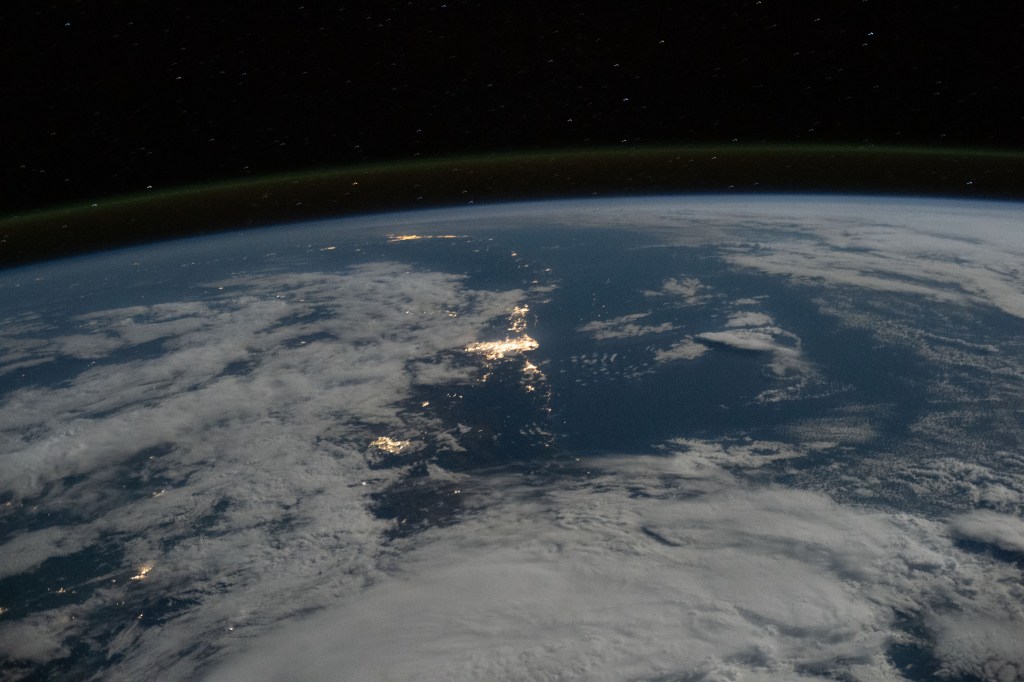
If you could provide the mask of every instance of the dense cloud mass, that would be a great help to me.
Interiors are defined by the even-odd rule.
[[[99,280],[55,267],[4,274],[0,294],[18,292],[1,314],[0,464],[0,656],[11,680],[51,673],[70,678],[545,680],[1012,679],[1024,678],[1024,464],[1019,417],[1024,390],[1018,338],[1024,248],[1008,208],[874,202],[663,200],[491,207],[311,226],[279,243],[258,265],[240,258],[237,236],[203,253],[209,265],[126,252],[111,263],[148,262],[169,289],[102,298]],[[78,308],[22,304],[49,286],[59,292],[96,289]],[[396,240],[344,231],[380,224],[417,232]],[[592,249],[570,254],[554,225]],[[616,271],[624,248],[639,266]]]
[[[374,263],[343,274],[271,275],[207,283],[218,294],[206,303],[163,304],[90,313],[79,320],[95,343],[55,336],[40,344],[19,335],[7,341],[7,357],[16,365],[64,356],[87,358],[111,356],[116,362],[83,370],[68,385],[35,386],[6,394],[0,417],[8,507],[32,499],[33,513],[75,518],[74,525],[49,526],[8,536],[0,559],[0,577],[24,573],[50,560],[100,548],[110,534],[129,538],[108,585],[70,610],[84,615],[120,599],[136,585],[116,585],[142,566],[154,565],[143,591],[203,594],[204,609],[165,624],[158,637],[177,631],[210,634],[234,622],[271,622],[282,615],[316,606],[328,593],[362,583],[373,570],[373,545],[384,524],[368,513],[365,481],[372,476],[363,453],[374,436],[406,429],[393,404],[407,396],[414,382],[449,381],[465,371],[407,371],[407,363],[468,344],[493,319],[507,313],[522,293],[467,291],[456,276],[414,272],[393,263]],[[65,653],[58,637],[41,638],[38,633],[54,615],[44,612],[0,630],[0,647],[7,656],[42,661]],[[155,357],[118,362],[118,352],[151,341],[160,342],[163,351]],[[127,653],[145,645],[157,633],[141,630],[121,639]],[[309,593],[327,566],[335,568],[340,551],[347,568]],[[265,599],[281,600],[279,589],[295,595],[284,604],[250,610]],[[105,492],[127,478],[136,489],[122,497]],[[85,622],[64,624],[61,637],[81,631]],[[217,606],[244,592],[246,604]],[[206,582],[229,585],[236,592],[224,593]],[[159,658],[146,664],[158,670],[169,662]],[[194,532],[209,525],[213,538]]]
[[[934,617],[948,630],[984,628],[1006,634],[959,645],[948,665],[958,673],[978,674],[992,662],[1024,672],[1024,656],[1004,644],[1024,637],[1021,612],[998,614],[1022,595],[1010,584],[1017,572],[1007,568],[984,578],[982,595],[960,585],[979,581],[991,565],[955,554],[940,524],[912,518],[844,509],[817,494],[781,489],[749,490],[712,467],[695,476],[687,455],[635,458],[602,461],[603,470],[585,483],[542,497],[487,490],[501,502],[452,532],[428,533],[408,555],[397,574],[345,604],[280,632],[256,647],[259,653],[221,671],[214,679],[279,679],[299,670],[308,679],[332,679],[341,665],[362,679],[564,679],[621,680],[693,675],[692,679],[820,678],[845,669],[857,679],[900,679],[884,656],[897,613],[922,615],[941,597],[948,602]]]

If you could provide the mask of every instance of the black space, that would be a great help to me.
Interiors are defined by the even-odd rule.
[[[216,180],[333,166],[483,152],[680,143],[837,143],[1024,150],[1024,111],[1019,94],[1024,68],[1024,27],[1020,10],[972,3],[902,3],[862,0],[821,3],[728,0],[720,2],[411,2],[275,3],[148,3],[113,1],[5,2],[0,8],[0,72],[4,86],[1,214]]]

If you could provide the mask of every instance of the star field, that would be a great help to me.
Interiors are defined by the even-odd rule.
[[[581,2],[511,5],[453,0],[445,3],[354,2],[332,7],[283,2],[265,10],[235,3],[155,5],[121,2],[4,6],[0,23],[7,28],[2,73],[12,97],[0,117],[10,135],[0,158],[6,212],[128,193],[319,167],[486,152],[683,143],[834,143],[1018,149],[1024,144],[1024,114],[1016,95],[1024,64],[1018,50],[1024,36],[1020,15],[977,12],[971,5],[943,2],[925,11],[871,0],[828,4],[723,1],[670,7],[623,3],[607,7]]]

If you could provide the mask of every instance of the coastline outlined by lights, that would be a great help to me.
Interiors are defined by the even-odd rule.
[[[514,306],[509,315],[509,324],[507,331],[518,336],[507,336],[503,340],[474,342],[465,347],[466,352],[482,355],[487,362],[494,362],[524,352],[534,350],[539,347],[539,343],[525,332],[527,327],[526,317],[529,312],[529,305]],[[416,446],[413,441],[382,435],[371,441],[368,445],[379,453],[390,455],[399,455],[407,452]],[[524,359],[523,372],[526,392],[533,392],[537,390],[535,383],[542,382],[546,377],[536,364]],[[491,374],[489,367],[480,381],[487,381]],[[420,406],[426,409],[431,403],[425,400]],[[418,238],[411,234],[409,238]]]
[[[481,354],[487,360],[493,361],[502,359],[512,354],[534,350],[539,347],[539,343],[525,332],[526,328],[526,316],[529,311],[529,305],[515,306],[510,314],[510,324],[507,331],[519,335],[515,337],[507,336],[504,340],[496,341],[480,341],[469,344],[465,349],[467,352]]]
[[[138,570],[138,574],[131,576],[130,580],[135,581],[141,581],[146,579],[148,575],[152,570],[153,566],[149,564],[143,564]]]
[[[513,308],[509,315],[509,325],[507,330],[510,334],[500,341],[480,341],[470,344],[465,348],[466,352],[482,355],[487,362],[487,368],[479,381],[486,382],[492,377],[493,363],[513,357],[539,348],[539,342],[527,334],[527,315],[531,309],[525,304]],[[549,396],[549,391],[546,387],[546,377],[540,367],[527,358],[522,358],[521,380],[524,390],[528,393],[540,392]],[[550,407],[545,407],[545,411],[550,411]]]
[[[399,454],[407,449],[412,445],[411,441],[398,439],[387,436],[381,436],[372,441],[370,445],[387,454]]]
[[[452,234],[434,235],[406,234],[392,234],[388,236],[388,243],[392,243],[408,241],[434,239],[457,239],[461,236]]]
[[[526,334],[517,338],[507,338],[501,341],[475,342],[466,347],[466,351],[483,355],[486,360],[497,360],[502,359],[511,354],[534,350],[539,347],[538,342]]]

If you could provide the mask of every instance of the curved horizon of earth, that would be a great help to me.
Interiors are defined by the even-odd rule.
[[[731,680],[1024,680],[1024,203],[789,195],[602,199],[503,204],[343,218],[150,245],[0,271],[0,679]]]

